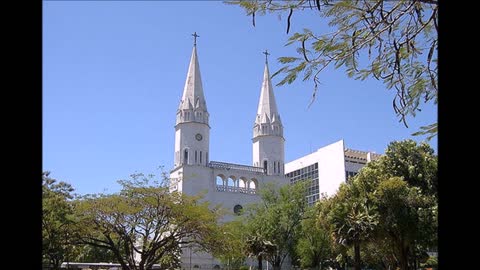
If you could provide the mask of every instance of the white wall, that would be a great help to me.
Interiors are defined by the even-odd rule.
[[[338,189],[341,183],[345,183],[345,166],[344,145],[344,141],[341,140],[319,149],[315,152],[292,161],[285,164],[285,174],[308,166],[318,162],[319,186],[320,194],[325,193],[329,196],[333,195]]]

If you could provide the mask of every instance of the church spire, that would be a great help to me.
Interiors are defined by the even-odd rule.
[[[208,125],[208,115],[206,103],[204,95],[197,54],[196,45],[196,38],[199,37],[196,33],[193,34],[194,38],[194,44],[189,66],[185,84],[183,94],[178,109],[177,120],[177,124],[183,122],[188,122],[190,121],[204,123]]]
[[[197,54],[197,36],[196,32],[192,35],[194,38],[194,44],[181,100],[176,114],[175,137],[175,143],[174,164],[175,168],[182,166],[207,166],[209,162],[209,116],[204,95]]]
[[[257,116],[254,124],[273,124],[274,122],[278,123],[280,128],[282,126],[276,103],[272,85],[269,72],[267,56],[268,56],[268,52],[266,50],[264,53],[266,56],[265,66],[263,80],[259,102],[257,112]],[[281,136],[283,135],[277,134]]]
[[[262,167],[267,175],[283,175],[284,171],[284,146],[283,127],[277,107],[274,94],[268,66],[268,51],[265,51],[265,67],[264,71],[260,97],[258,105],[257,114],[253,129],[253,166]]]

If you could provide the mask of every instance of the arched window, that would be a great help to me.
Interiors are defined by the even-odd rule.
[[[246,188],[246,179],[242,178],[240,178],[238,184],[239,187],[242,188]]]
[[[273,163],[274,165],[274,173],[277,173],[277,162],[274,161]]]
[[[256,182],[256,181],[255,179],[251,179],[251,181],[249,181],[249,189],[256,189],[256,185],[257,187]]]
[[[200,151],[200,164],[202,164],[202,151]]]
[[[216,185],[221,186],[225,185],[224,184],[224,181],[222,177],[219,175],[216,177]]]
[[[230,176],[227,181],[227,185],[230,187],[234,187],[235,185],[235,181],[234,177]]]
[[[268,163],[267,165],[267,160],[264,160],[263,166],[265,173],[267,173],[268,165],[267,167]]]
[[[184,164],[188,164],[188,149],[185,149],[184,152]]]
[[[197,150],[195,150],[195,165],[197,162]]]

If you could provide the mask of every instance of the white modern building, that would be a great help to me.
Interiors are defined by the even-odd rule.
[[[307,200],[310,206],[320,199],[321,194],[328,196],[335,194],[341,183],[346,183],[349,177],[354,176],[369,161],[377,159],[380,155],[373,152],[359,151],[346,148],[342,139],[336,142],[321,148],[316,151],[285,164],[285,172],[291,183],[299,181],[310,181],[307,193]]]

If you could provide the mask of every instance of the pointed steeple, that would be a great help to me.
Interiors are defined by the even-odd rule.
[[[274,115],[278,115],[278,112],[272,85],[269,73],[268,64],[266,62],[265,66],[262,86],[261,91],[260,98],[258,106],[257,115],[261,115],[266,114],[271,120]]]
[[[194,122],[206,123],[208,126],[208,114],[207,107],[204,95],[203,88],[197,54],[196,48],[196,44],[194,44],[187,75],[182,97],[178,108],[177,117],[177,123],[193,121]]]
[[[274,135],[283,136],[283,128],[278,111],[276,103],[271,80],[268,67],[268,63],[266,60],[263,79],[260,97],[258,105],[257,114],[254,127],[254,137],[262,135]]]
[[[189,105],[193,105],[195,109],[199,108],[207,110],[203,89],[200,71],[196,49],[194,45],[193,49],[188,71],[185,84],[181,102],[180,103],[179,109],[189,109]]]

